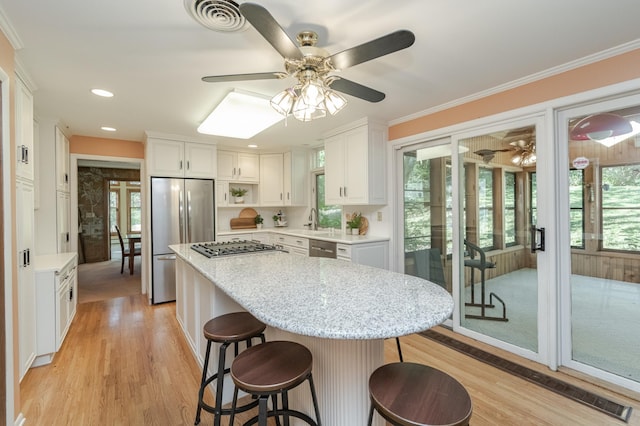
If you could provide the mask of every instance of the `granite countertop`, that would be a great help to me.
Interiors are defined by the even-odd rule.
[[[450,316],[453,310],[453,299],[443,288],[420,278],[372,267],[354,264],[336,259],[301,257],[282,252],[267,252],[209,259],[190,249],[190,244],[169,246],[179,257],[191,265],[250,313],[268,325],[297,334],[323,338],[340,339],[374,339],[395,337],[423,331],[441,323]]]
[[[384,241],[388,241],[390,237],[381,237],[369,235],[349,235],[334,231],[334,232],[324,230],[316,231],[304,229],[300,229],[281,227],[276,228],[246,229],[224,231],[220,231],[216,234],[223,236],[239,234],[268,232],[278,234],[320,240],[328,241],[346,244],[360,244]]]

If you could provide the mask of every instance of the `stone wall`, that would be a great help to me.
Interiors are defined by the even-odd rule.
[[[82,231],[79,235],[80,241],[80,257],[87,263],[105,261],[110,259],[109,213],[109,180],[123,180],[140,181],[140,171],[133,169],[100,168],[92,167],[78,167],[78,211],[79,225]]]

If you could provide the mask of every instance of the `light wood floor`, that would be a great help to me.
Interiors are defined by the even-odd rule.
[[[22,412],[30,425],[192,425],[194,417],[200,371],[180,331],[175,316],[175,303],[149,306],[144,296],[136,295],[79,304],[77,314],[61,350],[50,365],[31,369],[23,380],[21,388]],[[417,335],[402,338],[405,360],[428,364],[447,372],[459,380],[470,391],[474,408],[471,425],[621,425],[625,423],[486,365]],[[580,381],[563,373],[557,373],[562,379],[583,385],[593,391],[634,407],[629,425],[640,426],[640,405],[638,401]],[[394,340],[387,340],[386,357],[389,362],[397,359]],[[492,349],[499,354],[550,374],[544,367]],[[202,416],[202,425],[212,424],[212,416],[205,412]],[[236,426],[247,418],[246,414],[237,418]],[[358,425],[324,425],[329,426],[362,426]]]

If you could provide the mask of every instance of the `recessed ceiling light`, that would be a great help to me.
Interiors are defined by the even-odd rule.
[[[116,128],[105,126],[101,127],[102,130],[111,132],[115,132],[116,130]]]
[[[258,148],[258,145],[254,144],[249,144],[248,147],[251,148]]]
[[[92,89],[91,92],[96,95],[98,96],[105,97],[112,97],[115,95],[111,92],[103,89]]]

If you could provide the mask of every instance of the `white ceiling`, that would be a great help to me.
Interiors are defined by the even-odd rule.
[[[34,85],[37,116],[59,119],[69,127],[70,134],[143,141],[145,130],[215,141],[223,145],[245,147],[248,141],[199,135],[195,128],[232,87],[272,95],[292,84],[290,79],[211,84],[202,82],[201,76],[279,71],[283,70],[283,59],[252,27],[242,32],[224,33],[206,29],[187,14],[182,0],[0,0],[0,13],[4,14],[5,33],[13,31],[20,46],[16,57]],[[376,105],[349,96],[349,105],[337,116],[302,124],[293,119],[278,124],[250,140],[266,149],[282,145],[315,144],[322,133],[368,115],[387,122],[430,110],[613,48],[617,51],[637,47],[640,36],[640,0],[406,0],[398,1],[366,0],[325,0],[313,2],[257,1],[268,10],[293,39],[300,30],[313,29],[321,36],[318,45],[333,54],[402,28],[417,35],[413,47],[342,71],[343,77],[386,93],[386,99]],[[114,91],[112,99],[98,98],[89,92],[94,86]],[[118,128],[114,134],[99,130],[102,125]]]

